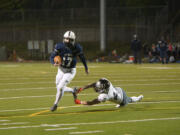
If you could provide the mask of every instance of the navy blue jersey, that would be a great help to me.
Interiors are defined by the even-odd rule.
[[[140,51],[142,47],[141,42],[141,41],[136,39],[137,40],[133,40],[131,43],[131,49],[134,51]]]
[[[83,52],[82,48],[80,44],[75,43],[73,47],[71,47],[71,48],[66,45],[63,43],[59,43],[55,45],[55,49],[54,50],[51,54],[50,59],[51,63],[54,64],[54,57],[59,55],[61,57],[62,61],[61,66],[65,68],[75,68],[76,66],[77,61],[77,57],[78,55],[84,65],[86,70],[88,69],[87,66],[85,58]]]
[[[167,42],[161,42],[163,43],[159,44],[159,50],[163,52],[166,52],[168,48],[167,44],[165,43]]]

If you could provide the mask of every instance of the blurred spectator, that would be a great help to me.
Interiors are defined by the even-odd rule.
[[[173,56],[176,61],[177,59],[177,47],[174,43],[172,46],[172,56]]]
[[[163,64],[168,63],[167,51],[168,49],[167,43],[163,40],[162,41],[158,41],[158,49],[160,53],[160,59],[162,63]]]
[[[159,57],[157,48],[155,44],[152,44],[152,46],[149,52],[149,61],[150,63],[154,63],[159,62]]]
[[[177,58],[180,59],[180,41],[177,45]]]
[[[132,42],[131,43],[131,49],[133,53],[134,57],[134,63],[137,64],[137,63],[141,64],[141,51],[142,47],[141,42],[138,38],[138,37],[136,34],[132,37],[134,38]]]
[[[148,57],[149,49],[149,48],[146,42],[144,45],[143,43],[143,53],[144,57]]]
[[[173,47],[171,43],[169,43],[168,46],[168,51],[167,52],[169,58],[171,56],[173,51]]]
[[[108,56],[109,62],[120,62],[120,57],[117,53],[116,49],[115,49],[111,51]]]

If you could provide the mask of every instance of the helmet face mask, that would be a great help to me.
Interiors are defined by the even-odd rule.
[[[96,81],[95,88],[96,92],[101,93],[103,93],[103,90],[102,85],[100,81],[98,81],[97,83]]]
[[[107,79],[103,78],[101,79],[97,82],[96,83],[95,88],[96,92],[101,93],[107,93],[109,91],[110,83]]]

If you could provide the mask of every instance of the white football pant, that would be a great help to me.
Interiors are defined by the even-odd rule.
[[[76,68],[69,69],[65,69],[61,67],[59,67],[58,70],[58,72],[56,76],[56,89],[57,87],[56,99],[54,103],[54,104],[58,104],[58,103],[64,94],[64,92],[73,92],[73,89],[69,87],[66,87],[66,85],[70,83],[73,78],[75,77],[76,73]],[[67,71],[70,70],[72,71]]]

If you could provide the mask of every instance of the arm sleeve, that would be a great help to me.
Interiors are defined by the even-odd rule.
[[[87,71],[88,69],[87,65],[86,60],[83,53],[82,52],[79,56],[80,59],[84,66]]]
[[[99,99],[95,99],[91,101],[87,101],[87,105],[91,105],[98,104],[101,102],[97,100]]]
[[[52,64],[56,64],[54,62],[54,57],[58,55],[58,51],[57,46],[56,44],[54,51],[51,53],[50,57],[50,61]]]
[[[93,88],[92,87],[94,88],[96,83],[97,82],[93,83],[92,83],[83,87],[83,89]]]
[[[86,61],[85,57],[83,53],[83,49],[81,45],[79,44],[77,45],[78,55],[86,70],[88,70],[87,62]]]
[[[56,55],[55,51],[54,53],[53,51],[50,56],[50,60],[51,64],[54,64],[54,58]]]

